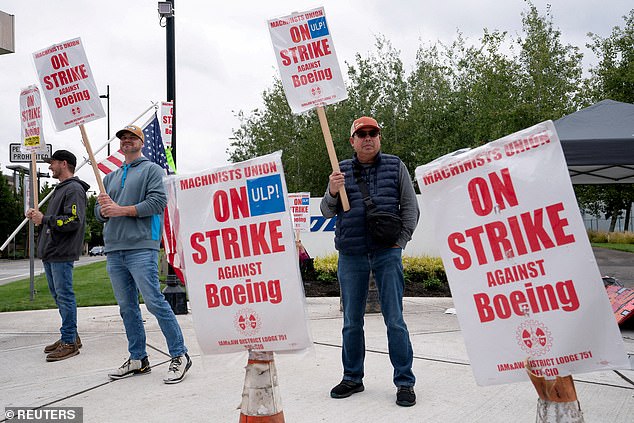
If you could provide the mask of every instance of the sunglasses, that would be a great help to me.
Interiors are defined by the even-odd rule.
[[[379,135],[380,134],[380,130],[376,129],[373,129],[371,130],[366,131],[362,130],[356,131],[355,134],[360,138],[364,138],[368,135],[371,137],[375,137]]]

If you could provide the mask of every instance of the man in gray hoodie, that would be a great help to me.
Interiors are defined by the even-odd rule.
[[[103,232],[108,271],[124,324],[128,341],[129,358],[120,367],[108,374],[111,379],[119,379],[139,374],[145,374],[151,371],[146,349],[146,337],[138,297],[140,290],[148,311],[155,316],[166,340],[171,360],[164,383],[172,384],[181,382],[192,363],[188,355],[180,326],[169,304],[160,290],[158,274],[158,254],[160,246],[162,218],[167,199],[162,180],[164,173],[162,168],[142,155],[144,133],[138,126],[127,126],[116,133],[125,161],[120,168],[106,176],[103,181],[107,192],[99,194],[95,212],[97,219],[105,223]]]
[[[46,214],[34,209],[28,209],[26,216],[37,225],[41,225],[38,243],[38,254],[42,261],[50,291],[57,305],[62,321],[60,330],[61,338],[52,344],[46,346],[44,352],[48,354],[46,361],[58,361],[77,355],[82,345],[77,330],[77,309],[75,295],[73,289],[73,273],[74,261],[78,260],[83,247],[87,200],[86,195],[89,185],[73,175],[76,165],[76,155],[66,150],[57,150],[47,161],[53,177],[61,181],[56,187],[46,209]]]

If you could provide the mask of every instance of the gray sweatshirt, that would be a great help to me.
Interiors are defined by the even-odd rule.
[[[106,176],[103,181],[107,192],[114,202],[121,206],[128,206],[132,205],[136,208],[137,216],[125,216],[105,218],[100,213],[101,206],[97,203],[95,207],[95,215],[98,220],[105,223],[103,232],[105,253],[122,250],[147,249],[159,250],[160,246],[163,212],[167,202],[167,198],[162,179],[165,173],[161,167],[144,157],[140,157],[129,164],[125,164],[120,168]]]

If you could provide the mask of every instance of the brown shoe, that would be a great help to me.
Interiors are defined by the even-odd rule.
[[[51,353],[46,356],[46,361],[50,362],[63,360],[79,354],[79,348],[76,343],[68,344],[64,343],[60,343],[57,349]]]
[[[58,340],[52,344],[48,345],[44,348],[44,353],[50,353],[56,350],[62,342],[60,338],[59,340]],[[77,335],[75,343],[76,343],[78,348],[82,348],[82,344],[79,335]]]

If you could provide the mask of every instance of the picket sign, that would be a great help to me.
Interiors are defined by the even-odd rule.
[[[334,147],[325,112],[324,105],[337,103],[347,98],[347,92],[335,52],[334,45],[326,19],[324,7],[302,12],[295,12],[290,15],[269,20],[268,25],[286,97],[292,112],[298,114],[316,108],[319,120],[333,171],[339,171],[339,164]],[[339,194],[344,212],[350,209],[345,187],[341,187]]]
[[[62,131],[79,125],[82,137],[82,141],[87,151],[100,191],[105,194],[105,188],[85,129],[84,124],[90,121],[105,117],[105,112],[101,103],[93,74],[91,70],[80,37],[49,46],[33,53],[34,60],[40,84],[43,90],[53,122],[57,131]]]
[[[416,169],[416,177],[424,199],[423,206],[431,221],[444,265],[476,382],[480,385],[502,384],[527,380],[525,361],[527,356],[533,375],[551,378],[579,373],[630,367],[624,345],[599,273],[575,198],[560,142],[553,124],[548,121],[457,155],[448,155]]]
[[[32,176],[31,180],[34,203],[34,210],[39,211],[39,205],[37,179],[37,160],[36,153],[47,150],[44,142],[41,109],[41,99],[38,87],[32,84],[26,88],[22,89],[20,95],[21,139],[21,150],[30,152],[31,156],[30,171]]]
[[[299,238],[298,234],[301,232],[310,232],[310,192],[299,192],[297,193],[289,193],[288,195],[291,217],[293,224],[293,229],[296,233],[296,238]]]
[[[167,179],[168,195],[176,197],[175,201],[167,201],[177,229],[177,242],[181,247],[195,331],[201,350],[209,355],[245,351],[290,351],[308,348],[311,344],[305,313],[303,289],[288,205],[288,197],[281,160],[280,152],[247,161],[190,174],[171,175]]]

